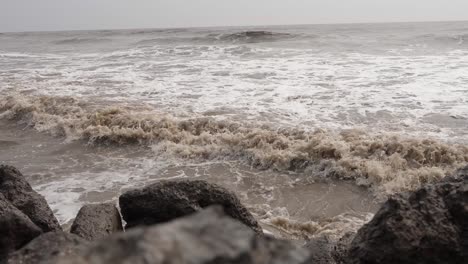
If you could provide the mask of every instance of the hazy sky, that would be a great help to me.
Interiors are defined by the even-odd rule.
[[[468,20],[468,0],[0,0],[0,31],[68,30],[77,29],[149,28],[158,27],[216,26],[231,25],[299,24],[324,23],[386,22],[415,21]]]

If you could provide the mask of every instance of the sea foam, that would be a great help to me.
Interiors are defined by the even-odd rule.
[[[209,160],[226,159],[242,160],[259,169],[271,169],[281,171],[303,172],[311,178],[329,178],[355,181],[356,184],[372,188],[378,196],[384,197],[389,194],[406,190],[414,190],[423,184],[437,181],[464,165],[468,162],[468,147],[464,145],[446,143],[435,139],[406,137],[402,135],[382,133],[378,134],[370,134],[360,130],[331,131],[319,129],[308,131],[297,129],[273,129],[267,126],[258,127],[251,123],[243,122],[222,121],[207,117],[186,119],[176,118],[168,114],[159,113],[149,107],[122,105],[117,104],[107,107],[89,104],[74,98],[64,97],[8,96],[0,99],[0,118],[12,120],[26,124],[34,129],[71,140],[83,140],[91,144],[138,144],[144,147],[151,147],[160,154],[173,155],[180,158]]]

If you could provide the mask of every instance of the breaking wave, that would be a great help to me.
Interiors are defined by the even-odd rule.
[[[180,36],[174,36],[169,38],[159,37],[148,39],[141,40],[136,43],[136,45],[164,44],[177,43],[184,43],[191,44],[195,43],[202,44],[242,44],[253,43],[272,42],[291,39],[299,36],[288,33],[283,33],[267,31],[240,31],[242,32],[228,33],[211,33],[207,35],[194,37]]]
[[[316,221],[303,221],[303,222],[294,220],[288,217],[275,217],[262,222],[270,225],[284,233],[291,238],[298,239],[308,239],[325,236],[333,241],[337,241],[345,234],[349,232],[357,232],[361,227],[372,219],[373,215],[372,213],[361,214],[355,213],[344,213],[334,217],[321,219]]]
[[[374,215],[372,213],[354,212],[353,211],[344,213],[331,217],[325,216],[310,220],[304,221],[295,220],[290,215],[286,207],[271,208],[268,204],[257,204],[249,208],[249,209],[260,222],[266,231],[271,233],[276,236],[289,239],[302,240],[309,240],[313,238],[325,237],[332,241],[337,241],[345,234],[351,232],[357,232],[363,225],[371,220]]]
[[[81,38],[75,37],[77,38],[70,38],[54,41],[53,43],[57,45],[64,45],[83,44],[91,44],[107,42],[111,41],[111,39],[99,38]]]
[[[392,134],[383,134],[371,135],[359,130],[347,130],[339,133],[319,129],[313,132],[295,129],[273,129],[266,126],[258,127],[248,124],[204,118],[182,119],[159,113],[150,107],[132,107],[120,105],[105,108],[72,98],[60,97],[7,96],[0,99],[0,118],[12,120],[26,124],[41,132],[45,132],[72,140],[85,140],[92,144],[139,144],[152,147],[156,151],[183,158],[198,159],[240,159],[259,169],[271,169],[285,171],[302,172],[313,180],[320,178],[331,178],[355,181],[359,185],[370,187],[379,195],[385,196],[399,191],[416,189],[423,184],[436,181],[451,173],[468,162],[468,146],[449,144],[432,139],[408,138]]]
[[[266,42],[277,41],[292,38],[296,36],[288,33],[281,33],[266,31],[245,31],[229,34],[211,35],[216,39],[229,42],[236,43],[247,43]]]
[[[446,46],[459,45],[457,46],[464,45],[468,45],[468,34],[457,34],[447,35],[449,34],[444,35],[440,34],[441,35],[433,34],[427,34],[423,35],[415,36],[415,40],[421,42],[429,44],[429,45]]]

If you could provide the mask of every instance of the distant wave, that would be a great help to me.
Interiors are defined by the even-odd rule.
[[[294,38],[299,36],[293,34],[285,33],[281,33],[266,31],[241,31],[243,32],[229,33],[212,33],[207,35],[201,36],[189,36],[191,37],[184,36],[162,37],[157,37],[155,38],[142,40],[136,43],[138,45],[161,44],[180,43],[208,44],[233,44],[252,43],[271,42],[285,40]]]
[[[358,184],[374,188],[378,194],[385,196],[399,191],[419,188],[422,184],[437,181],[468,162],[468,146],[448,144],[436,140],[404,137],[390,134],[371,135],[359,130],[349,130],[338,133],[320,130],[311,132],[294,129],[276,130],[266,127],[257,127],[247,124],[203,118],[180,120],[164,114],[158,114],[154,110],[117,105],[105,108],[87,105],[83,102],[73,98],[9,96],[0,98],[0,118],[26,123],[37,130],[72,139],[85,140],[93,144],[141,144],[146,147],[152,146],[155,151],[184,158],[197,159],[241,159],[260,169],[270,169],[299,172],[318,177],[353,180]]]
[[[464,34],[444,35],[430,34],[426,34],[424,35],[420,35],[415,37],[415,40],[419,42],[423,42],[424,44],[433,45],[438,45],[442,46],[447,45],[468,45],[468,34]]]
[[[100,43],[107,42],[111,41],[111,39],[99,38],[82,38],[77,37],[73,38],[69,38],[55,41],[53,43],[57,45],[63,45],[82,44],[87,44]]]
[[[286,33],[280,33],[268,31],[244,31],[242,32],[233,33],[229,34],[211,35],[214,38],[222,41],[235,42],[235,43],[240,42],[246,42],[250,43],[261,42],[267,42],[276,41],[293,38],[297,36],[292,34]]]
[[[129,35],[145,35],[159,33],[179,33],[186,32],[190,31],[190,29],[184,28],[176,28],[172,29],[142,29],[128,30],[124,32]]]
[[[0,52],[0,58],[4,57],[5,58],[35,58],[39,57],[38,55],[28,54],[27,53],[11,52],[6,53]]]

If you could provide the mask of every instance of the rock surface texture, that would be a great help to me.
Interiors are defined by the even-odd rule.
[[[400,263],[404,264],[433,263],[468,263],[468,175],[460,173],[456,176],[447,178],[437,184],[426,186],[417,191],[411,193],[396,195],[386,202],[371,221],[359,230],[350,247],[347,259],[351,263]]]
[[[181,181],[165,181],[156,183],[140,189],[129,191],[120,196],[120,205],[122,214],[124,219],[127,223],[127,228],[143,225],[149,225],[163,223],[186,215],[191,214],[211,205],[221,205],[229,216],[240,221],[258,233],[262,233],[262,230],[257,222],[247,209],[243,206],[238,198],[233,193],[222,187],[202,181],[193,181],[183,180]]]
[[[10,203],[21,211],[30,218],[32,222],[36,224],[43,232],[47,232],[61,230],[61,228],[58,222],[43,196],[34,191],[21,173],[14,167],[4,165],[0,165],[0,192]]]
[[[334,243],[329,239],[325,236],[322,236],[309,241],[305,246],[305,248],[309,251],[311,255],[312,261],[311,263],[318,264],[331,264],[335,263],[335,262],[332,256],[333,247]]]
[[[57,263],[60,258],[67,259],[71,259],[76,256],[76,254],[80,248],[86,246],[88,242],[73,234],[66,233],[61,231],[51,232],[43,234],[32,241],[20,250],[11,255],[7,263],[10,264],[42,264]]]
[[[3,195],[0,194],[0,264],[7,256],[7,255],[20,248],[42,233],[42,230],[38,227],[24,214],[6,200]]]
[[[106,203],[104,204],[86,205],[81,208],[71,227],[70,232],[79,236],[89,241],[93,241],[107,236],[113,233],[123,231],[121,217],[119,211],[113,203]]]
[[[350,246],[354,238],[355,238],[356,232],[348,232],[336,242],[334,246],[331,254],[336,264],[346,264],[348,259],[348,249]]]

